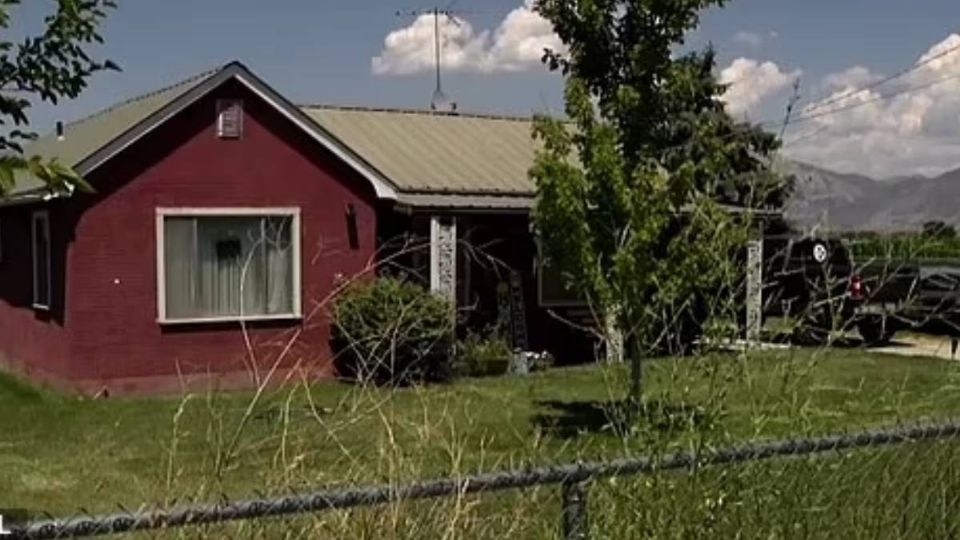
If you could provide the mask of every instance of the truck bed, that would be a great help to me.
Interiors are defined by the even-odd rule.
[[[931,324],[944,324],[955,327],[960,320],[960,261],[941,259],[883,259],[864,262],[855,266],[865,285],[866,295],[858,309],[858,313],[882,314],[898,320],[905,326],[918,328]]]

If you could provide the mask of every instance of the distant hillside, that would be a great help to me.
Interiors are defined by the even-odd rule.
[[[797,190],[787,209],[787,218],[805,228],[818,224],[836,230],[898,230],[919,228],[924,221],[937,220],[960,225],[960,169],[948,172],[934,178],[909,177],[880,181],[863,175],[838,173],[798,162],[785,162],[784,169],[797,176]]]

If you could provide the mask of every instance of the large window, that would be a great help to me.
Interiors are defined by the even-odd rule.
[[[31,221],[33,284],[33,307],[39,309],[49,309],[51,302],[51,256],[49,215],[46,210],[33,212]]]
[[[158,250],[159,320],[166,323],[250,319],[263,319],[297,317],[301,312],[300,291],[299,210],[293,209],[159,209],[157,218]]]

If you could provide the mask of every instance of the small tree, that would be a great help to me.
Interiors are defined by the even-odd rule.
[[[118,69],[114,62],[93,60],[87,51],[88,46],[103,42],[98,30],[109,9],[115,7],[113,0],[56,0],[56,11],[44,19],[45,28],[41,34],[27,37],[18,43],[8,40],[0,40],[0,124],[4,129],[0,137],[0,198],[7,196],[14,187],[18,171],[26,171],[44,182],[53,190],[88,186],[69,167],[54,161],[45,161],[36,156],[24,156],[22,144],[36,138],[36,133],[23,128],[29,124],[28,110],[38,100],[56,104],[60,99],[77,97],[86,86],[90,77],[100,71]],[[11,11],[21,0],[0,0],[0,27],[7,31],[12,25]]]
[[[543,143],[530,174],[539,188],[533,219],[544,246],[544,255],[566,274],[571,284],[604,313],[614,313],[631,361],[631,398],[638,403],[641,397],[642,359],[646,352],[683,327],[691,319],[697,324],[724,303],[729,314],[739,267],[731,257],[748,237],[752,223],[750,209],[781,207],[789,194],[789,183],[768,165],[778,146],[777,138],[753,126],[735,123],[725,111],[721,98],[725,89],[714,78],[715,58],[712,50],[676,55],[686,32],[695,27],[702,9],[725,4],[722,0],[540,0],[535,8],[550,21],[569,52],[547,51],[544,58],[550,68],[565,74],[566,120],[539,117],[533,130]],[[746,213],[728,213],[724,204],[747,209]]]

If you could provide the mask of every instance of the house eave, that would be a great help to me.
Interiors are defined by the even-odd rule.
[[[71,196],[73,192],[72,189],[64,191],[52,191],[45,189],[36,190],[22,193],[6,198],[0,198],[0,207],[9,207],[43,203],[58,199],[67,198]]]
[[[394,206],[399,211],[405,213],[468,213],[529,214],[535,204],[536,193],[508,192],[403,192],[399,193]],[[783,216],[783,211],[774,209],[758,209],[722,204],[721,209],[733,215],[750,215],[759,220],[775,219]],[[694,207],[686,206],[678,211],[683,214],[692,212]]]
[[[405,213],[469,213],[528,214],[533,206],[535,195],[531,193],[498,193],[482,192],[478,193],[456,192],[400,192],[396,200],[395,207],[398,211]]]
[[[87,175],[166,122],[173,117],[229,80],[235,80],[257,95],[290,121],[368,181],[379,199],[392,200],[397,199],[397,191],[387,178],[344,145],[239,62],[235,62],[226,66],[218,73],[197,84],[166,105],[75,164],[75,171],[81,175]]]

